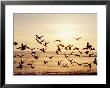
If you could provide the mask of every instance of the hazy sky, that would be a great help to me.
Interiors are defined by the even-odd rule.
[[[40,37],[40,35],[44,35],[45,36],[41,39],[45,39],[45,40],[50,42],[48,46],[48,50],[56,50],[56,43],[52,42],[57,39],[58,39],[62,40],[62,44],[63,43],[66,45],[72,44],[80,48],[86,46],[86,43],[89,42],[96,48],[97,44],[97,14],[14,14],[14,41],[15,41],[19,43],[29,44],[27,45],[33,48],[34,47],[38,48],[43,47],[36,42],[35,38],[36,36],[34,35],[38,34]],[[73,37],[79,37],[81,36],[82,38],[80,40],[76,41]]]

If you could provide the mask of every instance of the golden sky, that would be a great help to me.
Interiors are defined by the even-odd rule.
[[[86,46],[86,43],[89,42],[96,48],[97,48],[97,14],[94,13],[90,14],[83,14],[85,13],[79,14],[59,14],[55,13],[51,14],[39,14],[41,13],[35,14],[22,14],[18,13],[20,14],[14,14],[14,41],[18,42],[20,44],[22,43],[27,44],[31,47],[33,48],[34,47],[38,48],[39,47],[43,47],[37,43],[35,39],[36,35],[35,37],[36,34],[40,35],[44,35],[45,36],[41,39],[45,39],[45,40],[50,42],[48,46],[48,49],[49,51],[56,50],[56,43],[52,42],[57,39],[58,39],[62,40],[62,44],[63,43],[66,45],[72,44],[80,48]],[[80,40],[76,41],[73,37],[79,37],[81,36],[82,38]]]

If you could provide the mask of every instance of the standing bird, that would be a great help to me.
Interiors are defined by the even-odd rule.
[[[54,57],[52,56],[48,57],[51,59]]]
[[[88,51],[84,52],[87,54],[90,52]]]

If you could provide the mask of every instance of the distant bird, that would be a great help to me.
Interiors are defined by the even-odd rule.
[[[91,68],[91,64],[88,64],[89,68]]]
[[[22,46],[15,49],[19,49],[24,50],[28,48],[29,50],[29,48],[26,43],[25,46],[22,42],[21,45]]]
[[[43,63],[46,64],[49,62],[45,60],[44,61]]]
[[[60,65],[63,60],[59,61],[58,60],[58,65]]]
[[[66,63],[65,65],[63,64],[62,63],[63,67],[69,67]]]
[[[16,55],[21,58],[25,55]]]
[[[29,48],[30,50],[34,50],[36,48]]]
[[[30,65],[30,66],[32,69],[35,68],[34,66]]]
[[[79,56],[80,58],[80,55],[79,54],[75,54],[75,56]]]
[[[32,51],[31,54],[35,54],[37,52]]]
[[[16,42],[13,43],[15,46],[19,44]]]
[[[70,55],[75,55],[73,53],[75,52],[71,52]]]
[[[16,57],[15,55],[14,57]]]
[[[93,63],[97,65],[97,59],[95,58],[93,62]]]
[[[95,50],[95,48],[90,48],[90,50]]]
[[[92,44],[91,46],[87,41],[87,45],[84,49],[83,47],[83,51],[85,49],[87,49],[87,50],[92,48]]]
[[[37,56],[35,55],[32,56],[36,59],[40,58],[39,57],[37,54]]]
[[[90,57],[94,54],[92,53],[93,54],[89,54],[89,58]]]
[[[64,47],[64,45],[63,44],[59,44],[59,46]]]
[[[73,58],[72,60],[68,59],[68,60],[73,66]]]
[[[81,66],[82,64],[77,63],[78,66]]]
[[[61,49],[59,45],[57,45],[57,49],[60,53],[61,51]]]
[[[40,50],[41,50],[44,54],[47,48],[41,48]]]
[[[74,47],[73,51],[74,50],[79,50],[79,48],[78,47]]]
[[[19,66],[15,68],[19,68],[22,69],[23,67],[23,65],[19,63]]]
[[[78,40],[82,38],[83,37],[76,38],[72,37],[76,40]]]
[[[67,58],[70,56],[65,54],[64,53],[66,59]]]
[[[56,50],[56,54],[59,54],[59,52],[60,51]]]
[[[24,61],[20,59],[22,61],[19,63],[24,64]]]
[[[40,36],[36,35],[37,40],[38,39],[40,39],[45,35]]]
[[[26,65],[33,65],[29,63],[29,64]]]
[[[88,64],[89,68],[91,68],[91,64],[89,63],[82,63],[82,65],[87,66]]]
[[[84,52],[87,54],[90,52],[88,51]]]
[[[70,51],[73,46],[73,45],[70,44],[71,45],[66,46],[69,48]]]
[[[46,42],[43,44],[46,48],[48,46],[46,45],[50,42]]]
[[[60,42],[61,42],[61,40],[56,40],[53,42],[57,42],[55,41]]]
[[[82,54],[82,51],[79,51],[80,54]]]
[[[48,57],[51,59],[54,57],[52,56]]]
[[[42,42],[37,39],[36,39],[39,44],[42,44]]]

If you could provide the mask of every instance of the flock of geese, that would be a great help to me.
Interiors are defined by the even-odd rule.
[[[57,44],[56,54],[58,55],[62,55],[60,53],[62,52],[62,48],[63,49],[67,51],[71,51],[70,54],[65,54],[65,53],[63,54],[65,58],[69,61],[72,66],[74,66],[74,64],[77,64],[79,66],[83,66],[91,68],[91,64],[93,63],[93,64],[97,65],[97,61],[96,57],[93,53],[90,52],[94,50],[96,49],[90,44],[89,43],[88,41],[87,44],[82,50],[87,50],[83,52],[89,56],[89,57],[93,57],[95,56],[95,57],[92,63],[79,63],[75,61],[73,60],[75,59],[68,59],[69,56],[73,55],[79,57],[84,53],[77,47],[72,47],[75,45],[70,44],[67,46],[66,46],[60,42],[63,42],[60,40],[56,40],[52,42],[57,42],[60,44]],[[41,38],[45,37],[43,36],[45,35],[40,36],[36,35],[36,39],[37,43],[40,43],[38,44],[43,45],[43,48],[31,48],[26,45],[28,44],[23,44],[22,42],[20,47],[17,47],[18,43],[16,42],[13,43],[16,48],[17,49],[22,50],[22,51],[27,49],[31,50],[31,53],[30,53],[33,58],[37,60],[38,58],[39,60],[39,55],[35,55],[38,53],[36,51],[32,51],[36,49],[37,49],[44,53],[46,52],[48,44],[50,43]],[[23,68],[23,64],[25,63],[21,58],[25,57],[23,56],[25,55],[17,55],[13,56],[16,57],[20,58],[20,60],[19,64],[16,68],[22,69]],[[57,63],[58,66],[69,67],[69,65],[67,64],[63,64],[63,62],[62,64],[63,60],[59,60]],[[27,65],[31,67],[30,68],[34,69],[35,68],[32,63],[28,63]],[[50,62],[46,60],[45,60],[41,62],[43,62],[43,64],[47,64]],[[83,37],[80,37],[76,38],[72,37],[77,41],[82,38]],[[53,56],[45,56],[49,58],[49,59],[53,59],[55,57]],[[77,54],[73,51],[76,51],[76,49],[79,54]]]

